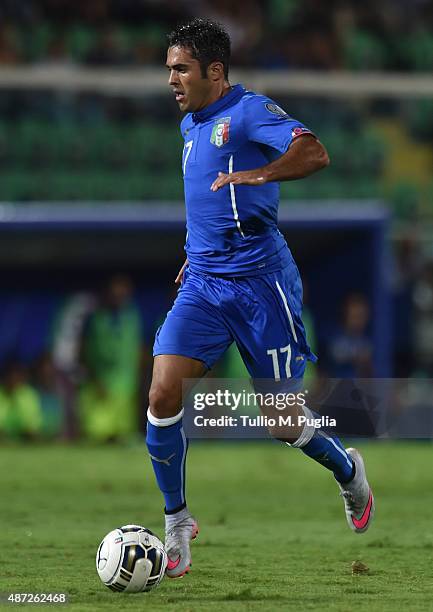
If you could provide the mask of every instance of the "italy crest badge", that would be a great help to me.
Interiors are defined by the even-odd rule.
[[[212,130],[210,141],[213,144],[218,147],[221,147],[229,141],[229,129],[231,117],[224,117],[216,120]]]

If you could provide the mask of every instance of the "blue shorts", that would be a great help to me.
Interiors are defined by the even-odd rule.
[[[163,324],[157,332],[153,352],[154,356],[164,354],[182,355],[202,361],[210,370],[234,340],[250,374],[254,378],[281,380],[289,378],[302,378],[307,360],[316,361],[315,356],[308,346],[301,317],[302,307],[302,285],[297,267],[293,263],[283,270],[259,276],[230,278],[195,272],[187,268],[184,273],[182,284],[176,299]]]

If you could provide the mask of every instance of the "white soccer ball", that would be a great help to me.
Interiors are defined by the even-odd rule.
[[[101,581],[109,588],[114,591],[131,592],[137,592],[148,591],[157,586],[164,576],[167,563],[167,555],[162,542],[149,530],[139,525],[126,525],[109,532],[102,541],[98,549],[96,557],[96,568]]]

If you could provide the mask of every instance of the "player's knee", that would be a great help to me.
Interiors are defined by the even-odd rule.
[[[277,440],[291,445],[295,443],[299,438],[302,430],[298,430],[295,432],[290,432],[290,434],[282,429],[281,427],[274,427],[268,426],[268,431],[271,437]]]
[[[173,389],[168,388],[161,384],[152,384],[149,394],[149,409],[152,415],[160,419],[168,418],[174,416],[180,412],[181,407],[179,399]]]
[[[284,443],[288,444],[292,446],[298,446],[299,441],[303,439],[304,435],[305,427],[294,428],[289,433],[286,428],[285,430],[280,427],[268,427],[268,431],[273,438]]]
[[[289,409],[284,410],[284,414],[273,413],[272,417],[268,419],[267,426],[268,431],[271,437],[277,440],[291,444],[298,440],[304,427],[298,423],[297,416],[297,411]]]
[[[272,418],[268,418],[267,427],[270,435],[275,439],[296,447],[300,447],[307,443],[314,434],[314,427],[311,423],[312,419],[312,413],[306,406],[300,407],[286,407],[284,414],[279,415],[273,411]]]

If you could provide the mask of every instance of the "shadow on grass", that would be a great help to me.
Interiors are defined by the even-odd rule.
[[[225,594],[218,596],[210,596],[207,594],[204,599],[202,596],[196,597],[192,596],[190,599],[191,603],[196,603],[202,600],[207,603],[212,602],[223,602],[236,601],[255,602],[276,601],[281,602],[288,601],[287,597],[277,594],[261,594],[253,592],[249,587],[238,591],[231,591]],[[166,603],[175,603],[184,602],[184,595],[182,592],[179,597],[171,595],[166,598]]]

